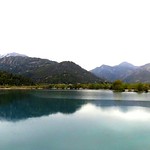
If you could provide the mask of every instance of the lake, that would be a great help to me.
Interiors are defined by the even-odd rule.
[[[137,93],[131,92],[115,93],[111,91],[103,90],[51,90],[0,90],[0,149],[3,150],[150,150],[150,93]]]

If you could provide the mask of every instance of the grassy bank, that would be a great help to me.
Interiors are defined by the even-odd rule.
[[[42,84],[26,86],[12,86],[6,85],[0,86],[0,89],[3,90],[7,89],[8,90],[18,89],[22,90],[43,89],[51,89],[55,90],[59,89],[64,90],[71,90],[76,89],[74,90],[87,89],[91,89],[96,90],[103,89],[107,89],[119,92],[125,92],[123,91],[134,92],[146,92],[150,91],[150,84],[140,83],[123,83],[122,81],[118,80],[112,83],[102,83],[86,84]]]
[[[91,89],[96,90],[103,89],[107,89],[119,92],[125,92],[123,91],[134,92],[146,92],[150,91],[150,84],[144,83],[123,83],[122,81],[118,80],[112,83],[102,83],[86,84],[53,84],[42,86],[39,85],[40,88],[49,89]]]
[[[10,86],[6,85],[8,86],[3,85],[5,86],[0,86],[0,90],[16,90],[14,89],[18,90],[16,89],[21,90],[27,90],[30,89],[28,90],[35,89],[43,89],[41,86],[41,88],[35,85],[36,86]]]

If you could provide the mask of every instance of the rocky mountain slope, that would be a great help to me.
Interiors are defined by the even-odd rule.
[[[124,79],[124,81],[129,82],[137,82],[150,83],[150,63],[142,66],[141,66],[137,69],[129,76]]]
[[[91,71],[92,73],[101,78],[104,78],[109,81],[113,81],[118,80],[118,79],[123,80],[125,79],[133,73],[138,67],[126,62],[124,62],[120,64],[115,66],[111,66],[103,65],[92,70]]]
[[[9,72],[14,74],[18,74],[31,79],[35,82],[38,83],[84,83],[88,83],[103,82],[103,80],[97,77],[90,72],[82,68],[78,65],[72,62],[68,61],[62,62],[60,63],[46,59],[37,58],[27,57],[23,55],[19,55],[13,56],[15,55],[11,56],[7,57],[9,56],[1,57],[0,60],[0,70]]]
[[[124,62],[120,64],[115,66],[111,66],[103,65],[92,70],[91,71],[92,73],[101,78],[105,78],[107,80],[112,82],[116,80],[121,80],[127,82],[133,83],[137,82],[150,83],[150,63],[145,65],[141,66],[138,67],[126,62]]]

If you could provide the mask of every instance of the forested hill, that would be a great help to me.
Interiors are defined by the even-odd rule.
[[[18,55],[17,57],[16,55],[14,56],[4,57],[0,58],[0,70],[6,71],[17,75],[21,75],[25,77],[29,78],[36,83],[64,83],[68,84],[73,83],[71,84],[80,83],[99,83],[105,81],[101,79],[100,79],[90,72],[82,68],[78,65],[72,62],[68,61],[63,62],[59,63],[54,61],[51,61],[47,59],[35,58],[23,56]]]
[[[23,77],[20,75],[13,75],[13,74],[2,71],[0,71],[0,85],[11,85],[16,86],[29,85],[33,85],[33,83],[30,79]]]

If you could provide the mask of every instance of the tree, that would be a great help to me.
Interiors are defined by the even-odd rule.
[[[113,82],[112,86],[112,90],[121,92],[125,91],[125,89],[122,81],[121,80],[117,80]]]
[[[147,84],[138,83],[135,88],[135,91],[138,92],[145,92],[143,91],[148,92],[149,88]]]

